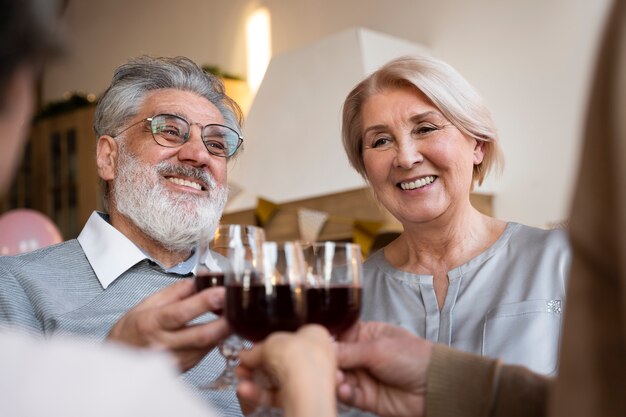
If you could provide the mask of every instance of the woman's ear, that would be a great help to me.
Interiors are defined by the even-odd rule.
[[[476,140],[475,146],[474,149],[473,161],[474,165],[478,165],[481,164],[484,158],[485,154],[485,142],[481,140]]]
[[[118,143],[110,136],[104,135],[98,138],[97,146],[96,161],[100,178],[105,181],[109,181],[115,179],[116,165],[119,156],[118,151]]]

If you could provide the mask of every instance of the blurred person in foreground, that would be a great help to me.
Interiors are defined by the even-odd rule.
[[[0,7],[3,23],[0,34],[0,103],[0,126],[2,126],[2,163],[0,163],[0,195],[4,195],[20,162],[32,118],[35,98],[35,86],[44,62],[51,57],[59,54],[62,49],[57,31],[55,15],[59,4],[53,1],[27,1],[23,3],[10,0],[1,0]]]
[[[343,107],[343,144],[351,164],[368,182],[376,198],[402,225],[404,230],[399,237],[369,257],[364,264],[362,319],[397,324],[428,340],[461,350],[503,360],[508,363],[526,366],[537,372],[551,374],[556,373],[566,282],[571,256],[567,235],[564,230],[545,230],[497,219],[482,213],[471,205],[470,194],[475,185],[480,185],[493,168],[503,165],[496,128],[487,107],[471,85],[451,66],[432,57],[399,57],[385,65],[361,82],[348,94]]]
[[[92,417],[149,415],[153,416],[169,416],[179,414],[189,417],[208,417],[212,414],[184,388],[178,379],[173,365],[166,357],[154,353],[140,352],[108,345],[88,343],[62,337],[47,341],[29,337],[8,326],[0,329],[0,416],[27,417],[40,415],[69,416],[87,415]],[[35,84],[45,61],[58,55],[62,50],[57,19],[58,3],[50,0],[0,0],[0,13],[3,23],[0,29],[0,120],[3,150],[0,154],[0,195],[5,193],[20,159],[33,112]]]
[[[222,370],[225,361],[213,347],[229,333],[225,320],[211,313],[223,307],[223,288],[213,288],[196,293],[191,275],[195,266],[194,247],[200,238],[212,234],[220,219],[227,195],[227,163],[243,142],[240,133],[241,111],[225,93],[221,81],[186,58],[138,57],[117,68],[110,86],[100,99],[96,108],[94,125],[97,141],[96,165],[104,186],[105,213],[94,212],[77,239],[19,256],[0,258],[0,324],[16,326],[32,334],[46,336],[67,334],[166,352],[174,359],[186,383],[193,387],[214,379]],[[233,392],[197,390],[197,394],[224,416],[240,416],[239,404]]]
[[[342,336],[334,352],[329,349],[330,339],[323,329],[316,329],[317,338],[295,352],[283,347],[302,343],[304,328],[296,334],[275,334],[252,350],[241,355],[241,375],[249,375],[259,369],[273,375],[278,384],[275,390],[263,390],[250,379],[239,385],[239,395],[244,401],[279,402],[304,358],[316,355],[326,357],[317,361],[337,364],[342,372],[337,382],[324,366],[313,372],[316,389],[300,390],[299,395],[290,397],[291,409],[297,409],[296,401],[326,400],[327,416],[335,415],[335,399],[318,393],[336,386],[341,401],[383,416],[546,416],[559,417],[582,416],[626,416],[626,225],[626,169],[622,160],[626,154],[626,119],[622,116],[626,105],[626,2],[616,1],[613,5],[599,54],[588,113],[579,177],[571,214],[570,225],[573,259],[568,290],[568,301],[558,377],[546,377],[523,367],[504,364],[501,360],[487,358],[460,351],[417,337],[404,329],[384,323],[360,322]]]

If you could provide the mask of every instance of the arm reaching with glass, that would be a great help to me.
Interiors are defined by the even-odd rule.
[[[108,336],[108,340],[139,347],[145,347],[169,351],[173,355],[180,370],[185,371],[193,367],[212,349],[230,333],[225,320],[220,318],[207,323],[188,325],[190,321],[208,311],[215,311],[224,307],[224,288],[213,288],[197,293],[192,279],[185,279],[146,298],[122,317],[113,327]]]
[[[338,367],[343,370],[338,389],[338,396],[341,401],[352,406],[373,412],[381,416],[392,416],[397,417],[423,415],[425,407],[426,383],[427,372],[432,354],[433,344],[426,340],[419,338],[402,328],[375,322],[359,322],[340,337],[337,346]]]
[[[547,413],[546,402],[550,379],[519,366],[503,365],[500,361],[460,351],[422,339],[402,328],[379,322],[360,322],[341,337],[337,347],[337,363],[343,373],[338,386],[339,400],[349,405],[387,417],[438,415],[504,416],[519,415],[539,416]]]

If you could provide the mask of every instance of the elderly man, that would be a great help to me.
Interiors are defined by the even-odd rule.
[[[193,249],[198,239],[212,233],[219,221],[226,199],[227,160],[235,154],[243,141],[239,133],[240,110],[224,93],[223,84],[186,58],[159,58],[141,57],[121,66],[98,104],[95,117],[98,172],[105,185],[105,200],[108,214],[94,212],[77,239],[21,256],[0,258],[0,323],[13,325],[44,336],[62,333],[79,335],[171,352],[188,383],[196,385],[216,378],[224,362],[212,348],[229,333],[226,323],[209,312],[223,307],[223,291],[215,288],[195,294],[192,280],[188,278],[195,264]],[[202,395],[223,415],[241,415],[234,393],[203,391]]]

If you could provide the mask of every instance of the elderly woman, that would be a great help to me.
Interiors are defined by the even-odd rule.
[[[423,57],[405,57],[390,62],[357,85],[346,98],[343,110],[343,143],[352,166],[367,180],[380,203],[403,225],[404,231],[398,238],[366,260],[363,282],[364,294],[362,319],[398,324],[431,341],[528,367],[540,373],[551,374],[556,371],[566,279],[570,262],[570,252],[566,234],[560,230],[544,230],[493,218],[477,211],[470,203],[470,193],[475,183],[481,184],[488,172],[502,163],[495,127],[489,112],[474,89],[450,66],[436,59]]]

